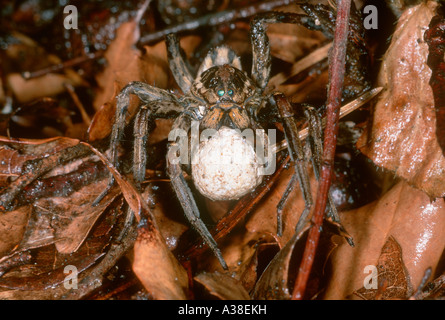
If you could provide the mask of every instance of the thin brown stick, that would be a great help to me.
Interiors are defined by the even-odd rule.
[[[290,71],[284,72],[279,73],[270,79],[268,85],[271,89],[277,87],[293,76],[298,74],[304,70],[322,61],[327,58],[328,53],[333,43],[329,43],[315,50],[297,62],[293,65]]]
[[[75,91],[74,87],[70,84],[69,83],[65,83],[64,85],[70,95],[73,100],[73,101],[81,114],[81,116],[85,124],[89,126],[91,122],[91,120],[83,105]]]
[[[352,101],[340,108],[340,113],[339,118],[344,117],[364,105],[376,96],[382,91],[383,87],[378,87],[370,90],[364,93]],[[270,146],[274,153],[287,149],[287,140],[282,140],[282,141]],[[299,139],[302,140],[306,139],[309,134],[309,130],[307,127],[299,131]],[[323,117],[322,123],[324,129],[326,125],[326,119]]]
[[[177,33],[187,31],[194,30],[200,27],[209,26],[216,26],[225,23],[233,22],[238,19],[247,18],[252,16],[260,12],[269,11],[276,7],[290,4],[295,1],[287,0],[274,0],[270,1],[264,1],[260,3],[230,10],[227,10],[203,16],[199,18],[166,28],[146,35],[141,38],[138,45],[142,45],[161,40],[169,33]]]
[[[325,132],[324,146],[320,179],[312,220],[313,225],[310,229],[305,248],[292,295],[292,299],[297,300],[303,299],[306,287],[314,260],[320,236],[320,232],[327,202],[328,194],[331,183],[333,165],[335,153],[338,128],[339,112],[341,104],[342,90],[344,80],[346,48],[348,38],[349,20],[351,0],[338,0],[337,7],[337,13],[333,47],[330,57],[330,66],[329,70],[330,78],[330,83],[328,92],[327,115],[327,122]]]
[[[73,59],[54,65],[50,66],[46,68],[31,72],[30,71],[26,71],[22,73],[22,77],[27,80],[35,78],[51,73],[58,72],[67,68],[75,66],[87,61],[96,59],[100,57],[104,54],[104,51],[99,51],[87,54],[84,56],[77,57]]]

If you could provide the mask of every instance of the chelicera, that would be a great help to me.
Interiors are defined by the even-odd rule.
[[[278,108],[284,125],[289,152],[296,169],[296,175],[291,181],[278,208],[279,212],[290,192],[298,182],[307,206],[302,216],[307,218],[312,202],[304,158],[299,139],[293,114],[290,109],[274,102],[274,94],[264,94],[270,77],[271,67],[270,45],[265,31],[267,23],[300,23],[301,15],[290,13],[278,13],[272,12],[259,15],[251,23],[251,36],[253,60],[250,76],[242,69],[240,59],[231,48],[224,46],[218,47],[208,52],[195,77],[188,69],[182,57],[178,39],[174,34],[169,34],[166,38],[169,65],[176,81],[183,93],[179,98],[171,92],[140,82],[132,82],[125,86],[117,97],[116,115],[110,139],[110,159],[115,166],[119,165],[117,149],[126,125],[125,121],[131,95],[136,95],[142,103],[134,122],[134,144],[133,173],[134,181],[139,185],[144,181],[146,165],[146,141],[156,118],[175,118],[171,131],[179,130],[190,133],[193,122],[199,124],[199,132],[210,129],[228,138],[223,145],[224,151],[233,154],[238,152],[236,147],[243,149],[248,143],[239,138],[239,131],[265,129],[259,122],[258,115],[263,108]],[[225,270],[227,265],[215,241],[200,217],[200,213],[191,189],[185,177],[185,172],[197,179],[193,172],[200,171],[188,163],[181,163],[172,159],[181,146],[179,140],[169,141],[167,161],[167,171],[174,190],[190,223],[212,250]],[[237,188],[237,192],[217,194],[213,191],[197,185],[197,189],[207,197],[220,200],[235,199],[253,190],[261,181],[261,174],[254,170],[252,176],[243,179],[250,180]],[[219,171],[220,179],[213,180],[215,190],[223,190],[226,182],[236,168],[227,163],[224,171]],[[210,175],[210,169],[204,167],[202,176]],[[261,168],[265,163],[261,163],[255,169]],[[194,156],[189,154],[188,162]],[[251,160],[257,161],[254,154]],[[275,126],[270,122],[270,129]],[[207,141],[215,141],[213,137]],[[110,186],[114,182],[111,177]],[[99,196],[96,203],[103,197]]]

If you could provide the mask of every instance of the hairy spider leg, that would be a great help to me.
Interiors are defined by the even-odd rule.
[[[295,165],[296,174],[291,179],[284,193],[277,206],[277,234],[282,236],[282,212],[290,193],[294,188],[297,182],[299,183],[303,198],[305,202],[305,208],[301,215],[300,221],[307,221],[308,219],[313,202],[306,163],[304,156],[304,151],[299,137],[298,130],[293,111],[285,96],[279,93],[272,96],[271,103],[277,108],[284,127],[285,135],[288,145],[288,150],[292,161]],[[285,12],[265,12],[257,15],[251,22],[251,37],[253,58],[251,76],[256,83],[262,93],[266,87],[270,78],[271,64],[270,45],[266,30],[267,24],[273,23],[306,24],[309,19],[306,15]],[[304,224],[298,223],[296,229],[299,230]]]
[[[322,166],[321,159],[321,155],[323,154],[323,150],[322,129],[323,125],[319,115],[315,108],[307,104],[303,105],[304,109],[304,113],[306,117],[309,121],[309,135],[308,137],[311,141],[310,145],[312,152],[312,161],[314,173],[317,180],[319,180],[321,167]],[[331,193],[329,191],[328,196],[328,202],[327,204],[329,208],[328,215],[333,221],[339,224],[341,230],[346,234],[348,234],[341,223],[340,218]],[[354,243],[352,237],[349,236],[345,238],[349,244],[354,248]]]
[[[281,214],[290,193],[298,180],[300,187],[305,204],[305,207],[296,226],[297,231],[304,227],[304,223],[308,221],[311,207],[312,207],[313,203],[306,161],[304,155],[304,150],[301,142],[299,136],[297,125],[292,108],[286,97],[281,93],[273,93],[273,100],[276,107],[282,120],[285,135],[288,145],[288,150],[292,161],[295,165],[295,173],[296,179],[293,177],[289,183],[284,193],[282,198],[277,206],[277,222],[279,223],[277,227],[277,234],[281,235],[282,229],[282,223]]]
[[[185,61],[183,58],[183,51],[180,47],[178,38],[175,34],[171,33],[166,36],[167,56],[170,68],[174,77],[176,82],[181,89],[184,94],[188,93],[192,84],[193,84],[194,79],[186,65]]]
[[[322,123],[320,118],[315,108],[309,105],[303,105],[305,117],[310,121],[308,122],[309,128],[309,134],[308,139],[310,139],[311,154],[312,154],[311,160],[313,165],[313,169],[316,179],[319,180],[321,167],[321,156],[323,153],[322,127]],[[332,196],[329,192],[328,197],[329,214],[333,221],[340,222],[340,219],[332,198]]]
[[[171,181],[171,183],[184,211],[185,216],[190,223],[199,234],[212,251],[220,263],[223,269],[227,270],[228,268],[226,263],[216,242],[209,231],[207,227],[200,218],[200,213],[191,190],[184,176],[184,171],[181,167],[181,164],[176,161],[173,161],[169,156],[173,155],[171,149],[177,149],[178,141],[170,141],[167,154],[167,171]],[[187,113],[184,113],[176,119],[172,127],[172,130],[181,129],[188,131],[190,124]]]
[[[178,101],[176,97],[171,93],[163,89],[157,88],[142,82],[134,81],[125,86],[117,97],[115,120],[112,130],[110,140],[110,155],[109,157],[112,164],[118,169],[119,163],[117,153],[117,146],[122,139],[124,130],[126,125],[126,118],[131,94],[135,95],[144,103],[152,107],[149,113],[153,114],[154,117],[159,118],[169,118],[178,114],[184,110],[183,106]],[[93,206],[97,205],[108,192],[114,183],[114,179],[111,175],[107,188],[93,201]],[[139,143],[144,141],[144,139],[138,139]],[[146,152],[139,147],[140,152]]]
[[[117,97],[116,117],[113,127],[110,140],[110,160],[117,169],[119,165],[117,153],[117,145],[121,141],[126,123],[126,118],[131,94],[136,95],[144,104],[137,113],[134,123],[134,136],[135,134],[133,161],[133,175],[138,189],[145,178],[146,158],[146,143],[155,119],[162,118],[177,118],[172,129],[182,127],[188,131],[185,118],[194,115],[199,107],[195,100],[191,97],[186,97],[178,100],[173,94],[165,90],[151,86],[145,83],[135,81],[125,86]],[[212,250],[224,269],[227,269],[227,265],[215,241],[205,225],[200,218],[200,215],[191,191],[186,182],[179,164],[172,165],[168,160],[167,168],[173,187],[188,220]],[[173,35],[168,35],[167,39],[170,67],[176,80],[186,95],[189,91],[191,82],[191,76],[180,54],[179,40]],[[111,176],[107,189],[94,201],[93,205],[99,203],[115,182]],[[170,144],[170,148],[175,144]]]
[[[268,84],[270,76],[271,66],[270,43],[266,31],[267,24],[275,23],[306,24],[310,19],[308,16],[289,12],[264,12],[255,16],[251,23],[251,33],[252,53],[253,57],[251,75],[252,78],[256,83],[262,93]]]

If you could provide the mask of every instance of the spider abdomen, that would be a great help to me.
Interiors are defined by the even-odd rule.
[[[211,138],[200,143],[198,150],[192,156],[192,175],[195,185],[200,193],[212,200],[233,200],[237,199],[251,191],[262,182],[264,173],[264,166],[252,143],[248,142],[244,136],[239,131],[226,127],[221,127]]]

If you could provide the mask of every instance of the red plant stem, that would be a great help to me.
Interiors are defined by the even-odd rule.
[[[342,90],[344,80],[346,49],[348,34],[350,8],[351,0],[338,0],[337,5],[337,13],[333,47],[330,57],[330,65],[329,69],[330,79],[330,83],[328,91],[327,110],[327,121],[325,131],[325,136],[323,146],[322,164],[320,178],[312,220],[313,225],[309,231],[308,237],[292,295],[292,299],[297,300],[303,299],[304,294],[314,260],[317,247],[319,241],[321,228],[325,211],[328,193],[330,188],[337,139],[339,112],[341,104]]]

